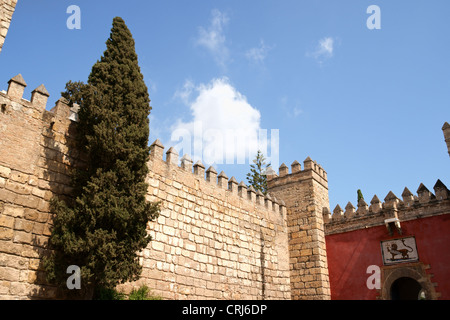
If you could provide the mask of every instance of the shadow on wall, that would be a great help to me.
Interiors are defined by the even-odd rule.
[[[265,273],[265,260],[264,245],[265,245],[263,232],[261,229],[260,234],[260,241],[261,245],[260,256],[261,272],[262,292],[262,300],[265,300],[265,286],[266,282]]]
[[[77,108],[70,108],[66,99],[62,98],[57,101],[55,108],[50,111],[44,111],[42,118],[43,127],[42,132],[40,162],[42,165],[39,178],[40,185],[44,190],[51,191],[47,194],[46,201],[45,213],[46,227],[42,236],[34,235],[32,245],[39,258],[39,265],[34,282],[35,286],[30,293],[29,299],[59,299],[67,296],[67,291],[58,288],[48,283],[46,279],[46,273],[44,267],[43,258],[49,256],[52,251],[49,242],[53,224],[54,215],[51,211],[50,206],[51,199],[55,197],[70,203],[73,188],[71,175],[74,168],[82,163],[79,152],[76,147],[75,136],[76,125],[74,115]]]

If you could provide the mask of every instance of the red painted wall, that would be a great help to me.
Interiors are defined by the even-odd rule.
[[[346,300],[350,299],[363,300],[374,300],[378,294],[376,290],[368,290],[366,283],[367,279],[371,274],[366,273],[368,266],[372,265],[383,266],[380,242],[400,237],[397,233],[390,237],[385,226],[380,226],[326,236],[326,242],[331,294],[331,300]],[[431,280],[439,285],[434,289],[442,294],[440,299],[450,300],[450,214],[437,216],[401,222],[403,233],[401,237],[415,236],[419,261],[432,266],[427,272],[435,275]]]

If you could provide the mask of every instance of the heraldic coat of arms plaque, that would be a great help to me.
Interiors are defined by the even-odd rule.
[[[403,238],[381,241],[381,245],[383,260],[384,265],[389,265],[398,263],[409,262],[415,262],[419,260],[416,244],[415,237],[407,237]]]

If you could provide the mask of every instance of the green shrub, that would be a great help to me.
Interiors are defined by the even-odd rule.
[[[94,296],[94,300],[125,300],[126,298],[126,294],[118,291],[116,289],[100,288],[96,290]]]
[[[137,289],[133,289],[129,295],[127,300],[162,300],[162,297],[153,295],[151,294],[151,290],[145,285],[143,285]]]
[[[100,288],[95,290],[94,296],[94,300],[163,300],[161,296],[155,295],[152,294],[150,289],[147,285],[143,285],[138,288],[134,288],[129,295],[122,292],[120,292],[115,289]]]

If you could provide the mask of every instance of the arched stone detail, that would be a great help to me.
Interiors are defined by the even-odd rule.
[[[392,286],[395,281],[400,278],[404,277],[411,278],[417,281],[425,292],[426,298],[428,300],[436,300],[439,298],[440,294],[436,292],[435,287],[438,284],[430,282],[432,275],[425,271],[431,267],[420,262],[419,263],[401,264],[400,265],[386,266],[382,267],[382,274],[380,296],[379,298],[383,300],[391,300],[390,291]]]

